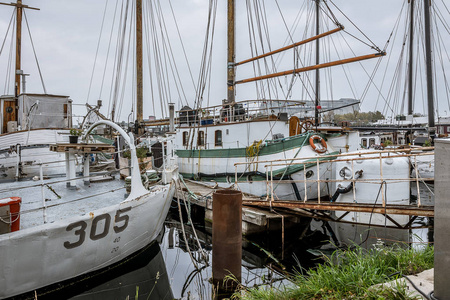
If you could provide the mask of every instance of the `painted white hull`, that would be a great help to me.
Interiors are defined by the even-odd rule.
[[[37,164],[43,163],[43,176],[50,176],[61,175],[65,173],[65,158],[64,153],[53,152],[49,150],[49,144],[68,142],[68,130],[46,129],[39,129],[37,130],[23,131],[0,135],[0,179],[15,179],[17,174],[21,177],[31,177],[38,176],[40,172],[40,166]],[[16,171],[20,161],[20,172]],[[20,150],[18,150],[17,145],[20,145]]]
[[[356,180],[354,192],[352,190],[347,193],[340,194],[336,201],[339,203],[349,203],[382,204],[384,199],[386,204],[399,205],[409,205],[410,201],[410,184],[409,180],[410,166],[408,158],[404,157],[397,157],[392,153],[389,158],[383,158],[380,166],[379,154],[368,154],[364,155],[364,151],[357,151],[354,156],[349,156],[348,158],[357,158],[362,157],[362,160],[336,162],[335,170],[336,174],[336,180],[342,179],[342,171],[344,168],[351,174],[356,172],[362,170],[363,174],[360,181]],[[344,221],[356,222],[363,224],[374,224],[381,225],[394,226],[396,225],[382,215],[378,214],[362,213],[351,213],[343,217]],[[392,217],[399,225],[406,225],[409,221],[409,216],[401,215],[396,215]],[[350,185],[350,181],[337,181],[335,185],[340,185],[343,187]],[[336,217],[341,217],[345,212],[336,212]],[[371,156],[374,159],[363,160]]]
[[[0,235],[0,263],[2,267],[0,271],[0,298],[9,297],[33,290],[103,268],[122,260],[127,256],[141,249],[155,239],[162,227],[174,193],[174,185],[168,186],[156,186],[151,192],[134,198],[130,197],[121,202],[90,211],[88,206],[84,208],[85,213],[81,215],[71,214],[66,218],[60,215],[50,216],[50,220],[56,220],[42,225],[28,227],[15,232]],[[22,214],[22,219],[26,218],[27,214]],[[116,195],[122,197],[123,193]]]
[[[291,175],[293,182],[295,182],[296,188],[294,188],[293,184],[277,180],[273,180],[274,198],[276,200],[300,200],[317,199],[319,196],[317,178],[316,172],[317,168],[316,166],[306,169],[306,172],[311,171],[315,173],[309,178],[308,178],[305,186],[304,173],[302,170]],[[267,181],[247,181],[243,182],[239,182],[237,186],[242,192],[258,196],[264,196],[271,195],[271,189],[268,185]],[[332,168],[332,163],[321,163],[319,166],[320,180],[329,179],[333,173]],[[320,187],[320,197],[328,196],[332,191],[332,187],[330,183],[321,182]],[[230,183],[218,183],[220,187],[226,188],[230,186]],[[204,182],[213,185],[216,183]]]
[[[195,174],[200,173],[209,174],[254,172],[260,172],[264,174],[268,171],[271,172],[267,162],[260,162],[263,161],[272,161],[276,164],[281,164],[275,162],[276,160],[284,160],[299,159],[292,162],[295,163],[300,163],[302,157],[321,157],[317,153],[313,151],[309,145],[288,150],[278,153],[263,156],[259,155],[254,157],[228,157],[206,158],[200,158],[196,157],[192,158],[187,158],[179,157],[178,162],[180,173],[188,173]],[[278,165],[273,167],[274,171],[283,167]],[[240,164],[236,168],[234,164]],[[235,181],[233,177],[231,181]]]
[[[334,174],[332,167],[332,163],[321,161],[317,170],[316,159],[322,156],[313,150],[307,140],[305,145],[279,152],[266,155],[259,155],[251,157],[193,157],[189,158],[185,157],[178,157],[178,163],[180,174],[228,174],[226,177],[226,182],[219,182],[220,186],[225,187],[235,182],[235,172],[240,173],[256,173],[261,174],[257,180],[255,176],[250,175],[242,178],[238,178],[238,187],[242,192],[252,194],[258,196],[264,196],[271,193],[265,181],[261,181],[261,175],[265,179],[267,174],[271,175],[271,169],[270,164],[266,161],[273,161],[272,171],[277,171],[287,168],[298,167],[301,169],[290,175],[296,186],[295,189],[292,184],[293,183],[274,179],[274,195],[276,199],[292,200],[316,199],[319,195],[316,179],[329,180],[333,178]],[[332,188],[328,183],[322,182],[320,185],[320,197],[328,196],[332,192]],[[298,164],[302,162],[308,162],[309,166],[306,169],[306,186],[304,172]],[[332,147],[328,146],[328,151],[322,155],[327,155],[334,151]],[[209,150],[201,150],[200,153],[204,153]],[[316,174],[319,169],[319,178]],[[278,176],[283,175],[282,171]],[[212,185],[216,182],[210,182]]]

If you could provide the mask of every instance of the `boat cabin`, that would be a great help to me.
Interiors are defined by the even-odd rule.
[[[246,147],[251,144],[262,139],[263,136],[265,140],[275,140],[289,137],[289,115],[288,110],[296,106],[302,106],[305,102],[297,101],[287,101],[252,100],[250,101],[243,101],[230,105],[225,102],[222,105],[199,109],[192,109],[186,105],[179,111],[178,124],[176,143],[180,149],[200,149],[235,148]]]
[[[0,116],[0,134],[13,132],[21,130],[35,129],[44,128],[49,129],[68,128],[72,128],[72,101],[68,96],[41,94],[21,94],[18,98],[18,103],[16,108],[16,102],[14,96],[0,96],[0,111],[2,112]]]

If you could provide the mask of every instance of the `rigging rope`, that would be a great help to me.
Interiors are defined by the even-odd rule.
[[[246,148],[246,153],[247,157],[254,157],[258,156],[261,149],[262,140],[258,140],[260,141],[254,141],[253,144],[247,147]]]
[[[89,98],[95,70],[96,63],[97,61],[98,53],[100,45],[101,38],[103,30],[104,23],[107,9],[109,0],[106,0],[104,11],[102,19],[101,27],[98,41],[95,55],[94,62],[91,74],[88,91],[86,99],[86,103],[89,103]]]
[[[43,89],[45,94],[47,94],[47,91],[44,82],[40,66],[35,49],[32,37],[29,26],[27,18],[25,11],[23,11],[24,16],[25,18],[27,29],[29,34],[30,40],[32,47],[35,59],[40,77]]]
[[[11,35],[11,39],[9,55],[6,78],[5,83],[5,94],[7,94],[7,87],[10,86],[11,82],[11,79],[16,75],[11,75],[15,73],[14,71],[13,73],[13,56],[14,50],[13,45],[14,45],[13,41],[14,35]],[[13,31],[15,27],[16,26],[13,26]],[[14,86],[12,88],[14,91]]]
[[[372,45],[371,47],[376,50],[380,52],[382,52],[381,51],[377,45],[376,47],[376,44],[360,29],[340,10],[332,0],[329,0],[332,4],[352,25],[368,40]],[[356,39],[361,41],[361,42],[370,46],[370,45],[359,39],[355,37]]]
[[[102,79],[101,81],[98,99],[102,99],[102,95],[103,87],[106,75],[107,65],[108,67],[109,56],[112,40],[112,35],[114,31],[114,28],[117,11],[118,5],[118,1],[120,0],[116,0],[116,4],[114,10],[114,14],[112,19],[113,21],[111,28],[106,56],[105,65],[103,71]],[[108,109],[108,115],[110,111],[111,102],[111,98],[109,98]],[[101,37],[99,37],[100,41]]]
[[[3,39],[2,45],[0,49],[0,57],[3,51],[4,47],[9,31],[11,27],[11,25],[14,19],[14,14],[15,16],[14,11],[12,15],[9,23],[8,26],[5,36],[4,41]]]
[[[189,73],[194,89],[196,89],[196,87],[191,69],[184,45],[179,29],[178,23],[175,16],[173,9],[171,0],[169,0],[169,3],[172,15],[177,31],[178,36],[180,41],[185,59],[186,63],[188,67]],[[186,104],[187,106],[187,101]]]

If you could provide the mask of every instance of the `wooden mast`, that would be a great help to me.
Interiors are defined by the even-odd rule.
[[[408,82],[408,115],[413,115],[413,65],[414,55],[413,51],[414,31],[414,0],[409,0],[410,2],[410,20],[409,53],[409,61]]]
[[[137,96],[136,111],[138,134],[142,134],[143,132],[141,126],[143,122],[143,71],[142,64],[143,60],[142,39],[142,0],[136,0],[136,80]]]
[[[315,120],[315,124],[316,130],[319,125],[319,114],[318,110],[320,101],[320,69],[318,68],[316,69],[315,78],[315,110],[314,108],[315,115],[314,122]],[[316,36],[319,35],[320,27],[319,19],[320,15],[320,0],[315,0],[316,4]],[[316,60],[316,65],[320,65],[320,39],[316,40],[316,52],[315,56]]]
[[[429,134],[432,140],[434,139],[435,131],[434,108],[434,98],[433,83],[432,60],[431,35],[430,16],[430,7],[431,5],[430,0],[424,0],[424,12],[425,34],[425,46],[426,58],[427,88],[428,116],[428,120]]]
[[[17,115],[18,97],[21,92],[20,75],[18,71],[21,70],[21,55],[22,33],[22,24],[23,8],[27,8],[36,10],[40,10],[37,8],[31,7],[22,4],[22,0],[17,0],[17,3],[4,3],[0,2],[0,5],[16,6],[16,48],[15,71],[15,88],[14,86],[15,105],[16,107],[14,115],[15,121],[17,121],[18,113]]]
[[[18,0],[16,6],[16,23],[17,21],[16,28],[16,52],[15,73],[15,94],[16,100],[19,95],[21,86],[20,85],[20,74],[18,74],[18,71],[21,70],[21,48],[22,26],[22,16],[23,12],[22,5],[22,0]]]
[[[228,11],[227,15],[228,21],[227,37],[228,41],[227,50],[227,97],[226,103],[233,105],[235,102],[235,42],[235,0],[228,0]]]

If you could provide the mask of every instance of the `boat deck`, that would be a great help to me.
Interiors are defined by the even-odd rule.
[[[66,178],[55,178],[44,180],[43,184],[39,181],[32,180],[4,183],[0,184],[0,199],[11,197],[19,197],[22,199],[21,208],[20,228],[24,229],[44,223],[43,197],[44,198],[46,207],[45,212],[48,224],[49,223],[77,215],[83,215],[94,210],[111,205],[117,204],[125,199],[125,189],[124,182],[117,179],[119,175],[113,176],[109,174],[91,176],[91,184],[85,185],[82,178],[76,179],[76,189],[68,189]]]

